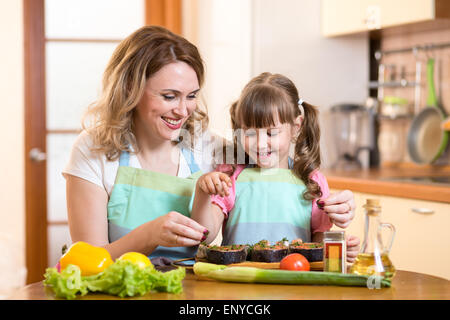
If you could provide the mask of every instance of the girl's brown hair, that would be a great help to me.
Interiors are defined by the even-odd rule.
[[[298,105],[299,97],[298,90],[292,81],[283,75],[265,72],[254,78],[244,88],[238,101],[232,104],[230,111],[232,127],[235,130],[243,128],[263,128],[275,125],[274,115],[278,115],[278,120],[282,123],[288,123],[293,125],[296,118],[302,114]],[[293,173],[304,182],[307,188],[303,195],[305,199],[310,200],[321,197],[322,193],[319,185],[311,179],[311,174],[320,167],[320,130],[318,122],[318,113],[317,108],[305,102],[302,103],[304,111],[303,119],[299,134],[295,142],[295,147],[293,163]],[[233,148],[236,160],[237,149],[240,148],[237,137],[235,136]],[[248,163],[248,157],[246,157],[246,163]]]
[[[83,119],[83,129],[87,130],[93,139],[94,145],[93,151],[105,154],[108,160],[116,160],[119,156],[121,151],[131,151],[130,144],[133,148],[134,152],[138,152],[138,148],[133,130],[133,116],[135,108],[142,97],[147,80],[164,66],[174,62],[181,61],[192,67],[196,73],[200,87],[202,86],[205,72],[203,62],[196,46],[184,38],[173,33],[163,27],[155,26],[144,26],[133,33],[121,42],[115,50],[107,66],[103,76],[102,91],[99,100],[90,105]],[[208,124],[208,118],[206,108],[202,111],[199,104],[191,117],[186,121],[184,128],[193,136],[194,132],[194,121],[201,122],[201,131],[205,130]],[[89,116],[92,122],[86,125]]]

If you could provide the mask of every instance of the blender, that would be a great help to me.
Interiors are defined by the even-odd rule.
[[[368,150],[370,154],[373,150],[374,130],[373,124],[374,118],[369,109],[364,106],[355,104],[340,104],[332,107],[330,111],[333,135],[337,153],[337,160],[331,167],[342,170],[354,170],[363,168],[361,160],[362,158],[361,151]]]

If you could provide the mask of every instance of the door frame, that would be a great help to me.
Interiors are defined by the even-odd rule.
[[[26,245],[25,254],[27,273],[26,284],[43,280],[43,275],[48,265],[47,206],[47,182],[46,161],[33,161],[29,156],[30,149],[37,148],[46,154],[46,101],[45,48],[46,43],[45,32],[45,0],[23,0],[24,38],[24,114],[25,131],[24,133],[25,147],[25,223]],[[145,0],[145,25],[161,25],[181,35],[181,0]]]
[[[163,26],[177,34],[181,34],[182,30],[182,0],[145,0],[145,21],[146,25],[158,25]]]
[[[46,152],[46,122],[45,103],[46,99],[45,76],[45,32],[44,9],[44,0],[23,0],[24,28],[24,89],[25,151],[25,218],[27,283],[41,281],[47,265],[47,216],[46,161],[36,162],[30,159],[29,153],[32,148],[39,148],[42,152]]]

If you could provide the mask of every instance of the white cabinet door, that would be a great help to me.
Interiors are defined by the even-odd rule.
[[[321,5],[322,14],[321,18],[322,32],[323,36],[334,36],[361,32],[405,24],[431,20],[436,18],[435,5],[435,0],[330,0],[322,0]]]

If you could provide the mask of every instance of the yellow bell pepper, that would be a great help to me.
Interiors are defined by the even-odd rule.
[[[128,252],[126,253],[125,253],[116,260],[117,261],[128,261],[135,264],[140,268],[143,269],[147,267],[149,267],[153,268],[153,265],[148,257],[143,254],[136,252]]]
[[[113,263],[112,259],[109,253],[105,248],[93,246],[83,241],[79,241],[71,245],[59,261],[61,270],[63,270],[70,264],[77,265],[80,269],[83,276],[93,275],[101,272]]]

